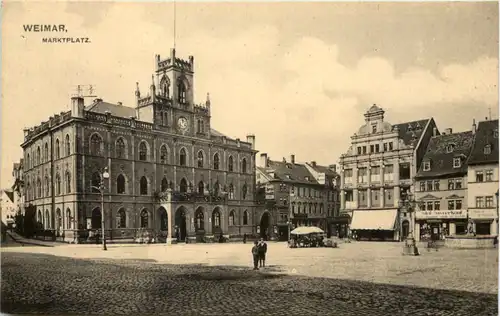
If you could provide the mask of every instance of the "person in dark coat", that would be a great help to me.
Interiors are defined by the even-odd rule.
[[[245,232],[245,234],[243,236],[243,243],[246,244],[247,237]]]
[[[258,266],[259,260],[259,251],[258,242],[256,241],[254,241],[254,247],[253,245],[251,252],[252,250],[253,262],[254,266],[253,270],[259,270]]]
[[[267,245],[264,240],[265,239],[261,238],[259,244],[258,242],[258,247],[259,257],[260,267],[265,267],[265,263],[267,250]]]

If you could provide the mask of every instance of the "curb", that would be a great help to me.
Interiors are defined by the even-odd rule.
[[[15,241],[15,242],[23,244],[39,246],[46,247],[53,247],[55,246],[51,245],[41,243],[37,243],[28,239],[21,240],[15,237],[9,232],[6,233]],[[26,240],[28,241],[23,241]]]

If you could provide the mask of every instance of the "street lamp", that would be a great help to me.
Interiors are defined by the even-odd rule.
[[[107,250],[106,243],[106,238],[104,228],[105,224],[104,209],[104,179],[109,179],[109,175],[107,166],[106,166],[100,174],[100,180],[99,187],[93,186],[90,187],[97,190],[98,190],[101,196],[101,222],[102,238],[102,242],[103,250]]]
[[[410,214],[410,224],[408,236],[406,237],[403,251],[403,255],[413,255],[417,256],[419,253],[413,233],[414,227],[414,217],[416,201],[414,199],[412,194],[409,192],[403,200],[399,200],[399,208],[404,210]]]

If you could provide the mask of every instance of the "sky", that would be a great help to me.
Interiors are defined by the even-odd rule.
[[[474,117],[478,122],[488,116],[498,117],[498,3],[470,3],[461,2],[421,3],[327,3],[211,3],[177,2],[176,7],[176,56],[186,59],[193,54],[195,63],[194,92],[196,103],[202,103],[210,92],[213,128],[233,138],[245,139],[246,134],[256,134],[256,150],[278,161],[293,154],[298,162],[314,161],[326,165],[338,162],[340,155],[348,150],[351,136],[364,124],[364,114],[373,103],[385,109],[385,120],[392,124],[433,117],[441,131],[450,126],[455,131],[470,130]],[[167,58],[174,43],[174,3],[39,2],[31,3],[3,2],[2,14],[1,151],[1,188],[12,184],[12,164],[22,157],[23,128],[35,126],[52,115],[69,109],[70,97],[77,85],[93,84],[98,96],[108,102],[122,102],[127,106],[135,106],[134,90],[137,81],[143,93],[148,91],[153,71],[155,53]],[[23,24],[66,24],[67,33],[36,33],[23,31]],[[91,44],[42,44],[41,37],[89,37]]]

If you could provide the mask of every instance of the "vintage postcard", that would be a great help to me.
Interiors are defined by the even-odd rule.
[[[1,5],[1,313],[8,315],[178,315],[498,315],[499,154],[498,119],[499,2],[331,2],[61,1],[55,2],[3,1]]]

